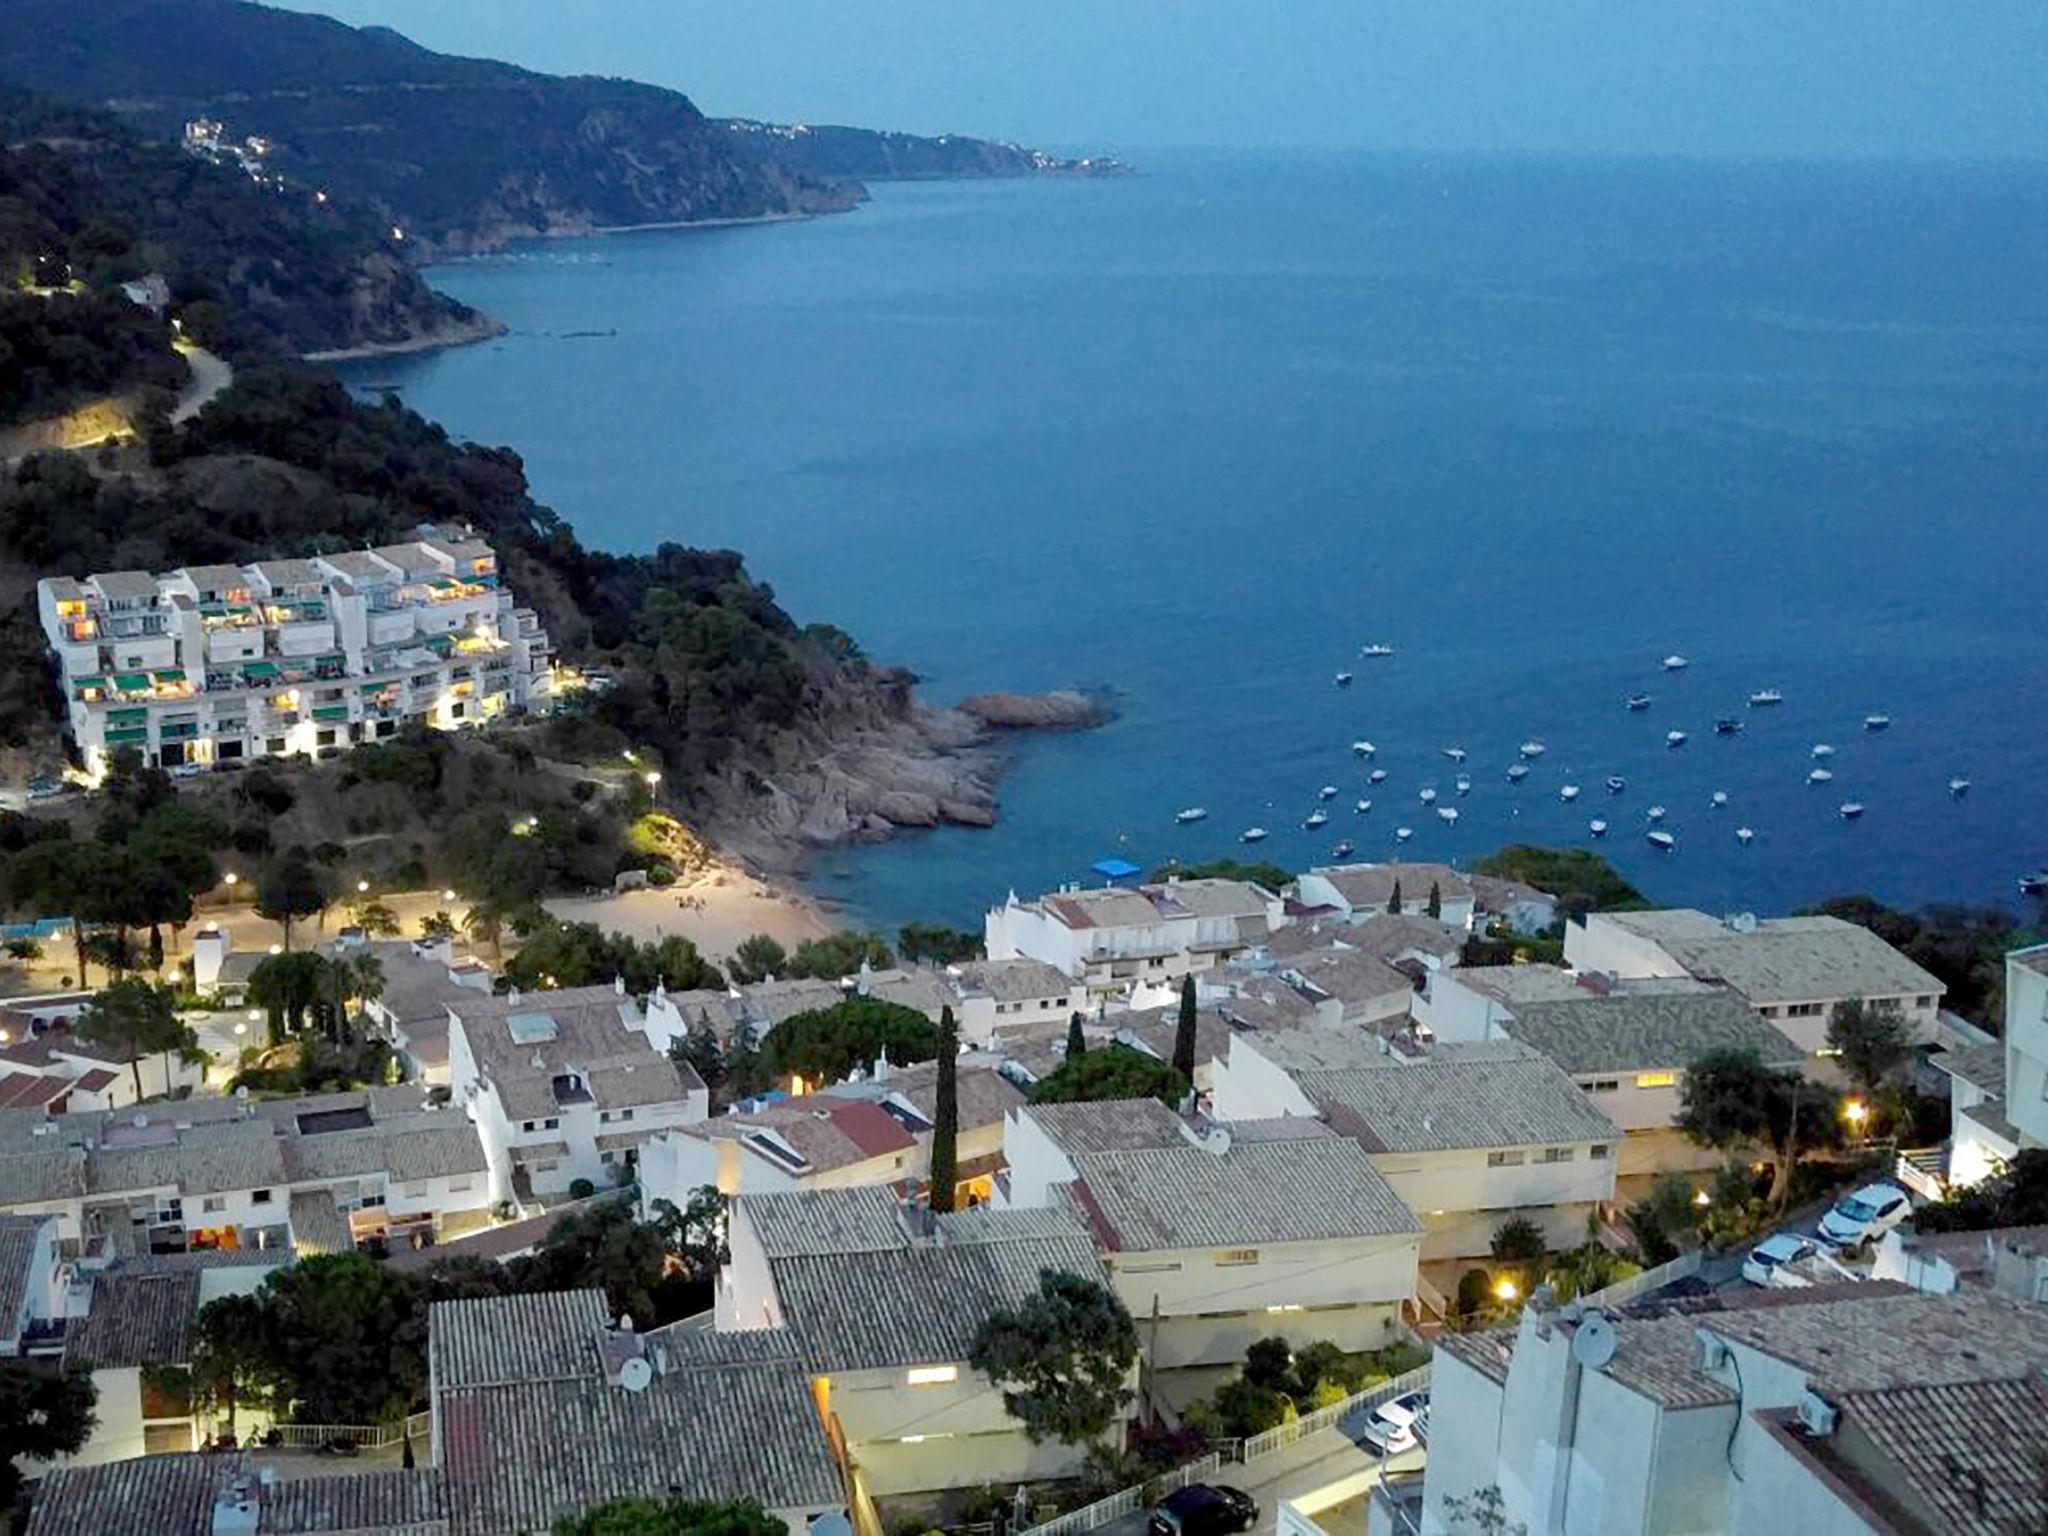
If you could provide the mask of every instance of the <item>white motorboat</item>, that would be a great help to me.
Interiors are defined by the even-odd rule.
[[[1625,701],[1625,707],[1631,712],[1640,712],[1648,709],[1652,701],[1651,695],[1645,692],[1637,692],[1628,695]]]
[[[1666,808],[1660,804],[1653,804],[1646,810],[1646,819],[1653,823],[1662,821],[1666,814]]]
[[[1519,749],[1520,755],[1525,759],[1533,760],[1542,756],[1547,750],[1546,746],[1539,740],[1532,739],[1523,743]]]
[[[1437,813],[1440,819],[1449,824],[1453,824],[1459,819],[1459,813],[1453,806],[1438,807]]]
[[[1387,777],[1387,771],[1383,769],[1374,769],[1368,776],[1368,783],[1377,784],[1384,782]]]
[[[1353,741],[1351,749],[1355,755],[1364,758],[1371,758],[1376,752],[1376,745],[1369,740],[1361,739]]]
[[[1807,776],[1807,782],[1812,785],[1821,785],[1831,782],[1834,776],[1831,771],[1823,767],[1814,767]]]
[[[2021,895],[2036,896],[2048,893],[2048,871],[2037,871],[2017,877],[2016,884]]]
[[[1746,845],[1753,841],[1756,834],[1752,828],[1744,826],[1736,829],[1735,836],[1739,843]]]
[[[1526,778],[1530,771],[1526,764],[1518,762],[1509,767],[1506,773],[1507,779],[1513,783],[1517,783]]]
[[[1339,792],[1337,786],[1326,784],[1319,789],[1319,798],[1327,801],[1335,798]]]
[[[1960,799],[1967,795],[1971,787],[1971,781],[1964,777],[1952,777],[1948,782],[1948,791],[1952,798]]]
[[[1863,724],[1866,731],[1875,732],[1888,729],[1892,722],[1889,714],[1875,713],[1865,717]]]
[[[1466,760],[1468,755],[1466,750],[1460,746],[1450,746],[1440,749],[1443,756],[1456,763],[1462,763]]]
[[[1710,795],[1710,803],[1715,809],[1723,808],[1728,804],[1729,798],[1727,791],[1717,789]]]
[[[1626,779],[1619,775],[1611,775],[1605,781],[1605,787],[1610,794],[1620,794],[1626,789]]]
[[[1372,658],[1380,658],[1389,657],[1395,654],[1395,650],[1393,646],[1382,643],[1374,643],[1362,647],[1359,653],[1361,657]]]
[[[1412,829],[1405,826],[1395,828],[1395,837],[1397,841],[1405,842],[1411,838],[1413,834]]]
[[[1432,787],[1425,787],[1418,792],[1418,799],[1425,805],[1432,804],[1439,797],[1436,789]]]
[[[1671,851],[1675,846],[1675,837],[1667,831],[1653,829],[1646,833],[1646,839],[1654,847],[1662,851]]]
[[[1825,743],[1815,743],[1811,749],[1810,756],[1816,759],[1822,759],[1833,756],[1836,750],[1832,745]]]
[[[1183,809],[1176,814],[1175,819],[1178,824],[1187,824],[1197,822],[1207,818],[1208,813],[1205,807],[1194,806]]]
[[[1353,673],[1346,671],[1339,671],[1334,676],[1334,685],[1340,688],[1347,687],[1353,682]]]
[[[1751,707],[1769,707],[1783,704],[1783,693],[1775,687],[1753,691],[1748,700]]]
[[[1269,830],[1261,826],[1253,826],[1245,830],[1241,835],[1241,841],[1248,844],[1255,843],[1265,840],[1269,835]]]
[[[1667,732],[1666,739],[1667,747],[1672,748],[1682,747],[1688,739],[1688,733],[1682,730],[1674,729]]]
[[[1859,818],[1863,815],[1865,808],[1861,802],[1848,801],[1841,804],[1839,808],[1839,814],[1843,820],[1854,820]]]
[[[1355,853],[1355,844],[1349,840],[1341,840],[1331,848],[1331,856],[1334,860],[1341,861],[1348,858]]]
[[[1468,775],[1459,774],[1454,782],[1455,791],[1461,796],[1468,794],[1472,787],[1472,782]]]
[[[1371,798],[1359,798],[1355,804],[1355,813],[1360,814],[1370,813],[1373,803]]]
[[[1608,823],[1603,819],[1596,818],[1590,821],[1588,827],[1590,835],[1596,838],[1604,837],[1608,829]]]
[[[1670,673],[1685,670],[1689,665],[1689,659],[1680,654],[1674,653],[1665,657],[1662,663],[1663,669]]]
[[[1579,797],[1580,791],[1579,786],[1572,784],[1561,785],[1559,792],[1561,800],[1567,803],[1574,801]]]
[[[1310,829],[1318,828],[1326,824],[1329,818],[1327,812],[1319,808],[1310,813],[1304,822],[1304,826]]]

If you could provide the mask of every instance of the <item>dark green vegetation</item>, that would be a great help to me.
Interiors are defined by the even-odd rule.
[[[938,1027],[937,1072],[934,1128],[929,1161],[930,1209],[948,1213],[955,1208],[958,1178],[958,1142],[959,1120],[957,1088],[958,1031],[951,1007],[943,1007]]]
[[[1212,1397],[1189,1405],[1187,1424],[1214,1438],[1246,1438],[1330,1405],[1415,1368],[1428,1361],[1426,1349],[1403,1343],[1372,1353],[1352,1354],[1325,1340],[1295,1348],[1276,1335],[1251,1344],[1238,1375],[1223,1384]]]
[[[1915,1213],[1915,1224],[1920,1231],[1972,1231],[2000,1227],[2048,1224],[2048,1150],[2028,1149],[2020,1151],[2005,1171],[1974,1186],[1951,1193],[1947,1200],[1922,1207]]]
[[[1513,843],[1472,863],[1472,872],[1521,881],[1556,896],[1561,917],[1568,919],[1588,912],[1642,910],[1652,905],[1648,898],[1626,881],[1604,857],[1585,849],[1559,849]]]
[[[1190,1079],[1169,1064],[1126,1046],[1115,1044],[1066,1056],[1061,1065],[1033,1086],[1030,1099],[1036,1103],[1087,1102],[1154,1097],[1171,1107],[1177,1107],[1190,1091]]]
[[[1830,898],[1809,910],[1865,926],[1942,981],[1946,989],[1943,1006],[1996,1033],[2004,1027],[2004,953],[2045,936],[2041,912],[2036,912],[2031,923],[2022,923],[2003,908],[1940,904],[1930,905],[1910,912],[1894,909],[1865,894]]]
[[[96,1389],[88,1373],[68,1373],[44,1364],[21,1360],[0,1360],[0,1449],[0,1511],[12,1510],[20,1488],[21,1474],[15,1458],[49,1460],[60,1454],[78,1451],[90,1435],[95,1419]]]
[[[952,928],[940,924],[913,922],[904,925],[899,931],[897,949],[905,962],[943,966],[984,958],[984,941],[981,934]]]
[[[1753,1051],[1726,1049],[1709,1053],[1691,1064],[1684,1075],[1677,1128],[1699,1144],[1739,1154],[1755,1152],[1773,1161],[1773,1178],[1768,1200],[1781,1206],[1788,1190],[1792,1167],[1800,1155],[1837,1144],[1841,1136],[1840,1097],[1834,1090],[1808,1080],[1795,1070],[1767,1068]]]
[[[786,1536],[787,1524],[763,1510],[756,1501],[716,1503],[678,1498],[639,1497],[614,1500],[556,1521],[552,1528],[553,1536]]]
[[[885,1051],[890,1062],[898,1066],[932,1060],[939,1051],[939,1037],[933,1022],[916,1010],[877,998],[854,996],[830,1007],[794,1014],[775,1027],[766,1038],[766,1056],[776,1075],[799,1075],[812,1084],[843,1081],[855,1068],[869,1069]]]
[[[999,1309],[983,1322],[970,1353],[970,1362],[999,1386],[1007,1412],[1020,1421],[1033,1442],[1055,1440],[1072,1445],[1096,1439],[1109,1429],[1121,1407],[1134,1395],[1125,1382],[1138,1353],[1137,1329],[1118,1296],[1098,1283],[1066,1272],[1042,1271],[1039,1290],[1018,1307]]]
[[[1170,878],[1195,879],[1213,878],[1245,881],[1271,892],[1277,892],[1296,878],[1293,873],[1278,865],[1263,861],[1244,861],[1228,858],[1188,864],[1172,860],[1154,869],[1149,878],[1153,883],[1162,882]]]
[[[53,415],[83,402],[106,395],[154,390],[174,394],[187,383],[187,367],[171,348],[169,327],[147,311],[122,299],[91,292],[60,292],[44,297],[18,292],[9,284],[0,290],[0,425]],[[0,178],[5,178],[8,152],[0,149]]]
[[[745,119],[714,120],[741,152],[818,178],[837,181],[935,179],[1053,175],[1120,175],[1129,168],[1112,158],[1063,159],[1015,144],[950,135],[934,138],[903,133],[826,125],[784,126]]]
[[[509,982],[525,990],[596,985],[622,978],[630,993],[641,997],[661,986],[672,992],[724,987],[721,972],[704,960],[691,940],[671,934],[654,943],[639,942],[589,923],[565,923],[542,916],[523,928],[519,949],[504,968]]]

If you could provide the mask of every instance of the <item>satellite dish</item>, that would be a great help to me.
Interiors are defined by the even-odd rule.
[[[645,1358],[634,1357],[625,1361],[620,1368],[619,1383],[624,1389],[636,1393],[645,1391],[653,1379],[653,1369]]]
[[[1595,1308],[1585,1313],[1573,1335],[1571,1349],[1575,1361],[1584,1368],[1602,1369],[1614,1358],[1618,1345],[1618,1339],[1613,1323],[1605,1313]]]

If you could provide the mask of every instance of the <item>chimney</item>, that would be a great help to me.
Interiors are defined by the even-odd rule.
[[[627,994],[627,988],[622,974],[615,974],[614,983],[615,996],[623,997]]]

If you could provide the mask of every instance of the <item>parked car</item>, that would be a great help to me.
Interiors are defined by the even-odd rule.
[[[1810,1258],[1818,1252],[1818,1245],[1814,1240],[1793,1234],[1780,1233],[1767,1238],[1752,1249],[1742,1264],[1741,1275],[1746,1282],[1762,1287],[1783,1287],[1791,1283],[1791,1277],[1783,1272],[1786,1267]]]
[[[1425,1426],[1430,1396],[1425,1392],[1414,1392],[1386,1401],[1372,1410],[1363,1429],[1363,1439],[1390,1456],[1413,1448]]]
[[[1910,1198],[1905,1191],[1890,1183],[1879,1183],[1863,1187],[1838,1201],[1820,1220],[1817,1233],[1824,1244],[1837,1250],[1850,1250],[1875,1240],[1901,1223],[1912,1213]]]
[[[1151,1536],[1227,1536],[1252,1529],[1257,1524],[1260,1512],[1256,1501],[1237,1488],[1194,1483],[1167,1496],[1152,1510],[1148,1528]]]

